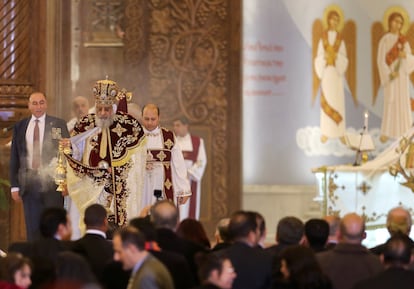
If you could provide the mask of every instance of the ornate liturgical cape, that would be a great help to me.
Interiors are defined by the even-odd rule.
[[[122,112],[116,112],[113,123],[107,130],[95,126],[95,114],[90,114],[81,119],[74,128],[71,139],[73,151],[72,155],[66,155],[68,163],[68,189],[70,197],[75,204],[81,216],[87,206],[93,203],[99,203],[106,207],[117,225],[121,226],[127,224],[128,220],[138,215],[141,208],[141,201],[143,185],[143,180],[145,165],[145,137],[142,127],[136,119]]]

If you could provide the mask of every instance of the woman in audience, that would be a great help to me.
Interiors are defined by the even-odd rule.
[[[208,238],[205,230],[202,224],[197,220],[188,218],[181,221],[181,222],[178,227],[176,232],[178,236],[182,238],[193,242],[198,244],[207,249],[210,249],[210,242]]]
[[[199,270],[198,269],[199,278],[201,281],[201,285],[192,289],[231,289],[235,278],[237,276],[235,272],[229,257],[222,252],[212,252],[210,253],[199,253],[196,257],[196,262],[198,266]]]
[[[17,288],[24,289],[28,288],[31,284],[31,278],[32,266],[31,261],[27,258],[18,253],[10,253],[4,257],[0,257],[0,280],[4,282],[0,282],[0,288]]]
[[[282,253],[281,258],[281,268],[280,270],[283,276],[283,280],[276,280],[273,288],[278,289],[332,289],[332,285],[328,277],[324,275],[315,257],[314,253],[310,248],[298,245],[286,248]]]

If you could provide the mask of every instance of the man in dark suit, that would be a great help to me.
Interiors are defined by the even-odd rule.
[[[362,241],[365,237],[365,222],[363,218],[355,213],[349,213],[342,217],[340,224],[339,242],[333,249],[315,254],[322,270],[331,280],[334,288],[339,289],[351,289],[358,281],[374,276],[383,270],[383,266],[378,257],[371,253],[367,248],[362,245]]]
[[[114,260],[122,262],[124,270],[132,270],[131,276],[126,289],[150,288],[157,289],[174,289],[174,284],[170,274],[165,266],[161,262],[145,249],[145,236],[135,228],[131,227],[125,227],[115,233],[113,240],[114,256]]]
[[[197,243],[179,237],[175,232],[179,221],[179,211],[172,201],[168,200],[162,200],[155,203],[151,208],[151,219],[156,229],[157,239],[156,241],[162,250],[175,252],[184,256],[187,261],[194,279],[198,285],[197,266],[195,262],[195,257],[197,253],[206,251],[206,249]]]
[[[414,249],[414,241],[409,237],[412,225],[412,218],[410,212],[405,208],[401,206],[392,208],[388,213],[386,227],[391,237],[397,234],[404,234],[409,242],[412,249]],[[384,243],[370,249],[371,252],[377,255],[382,255],[387,243]]]
[[[281,252],[286,248],[290,246],[296,245],[300,245],[304,244],[305,237],[304,234],[304,224],[299,218],[292,216],[286,216],[279,221],[276,228],[276,233],[275,238],[276,244],[269,247],[265,249],[272,257],[277,258],[281,257]],[[280,258],[279,261],[280,264]]]
[[[149,218],[145,217],[146,218],[141,217],[139,218],[135,218],[130,221],[130,225],[134,227],[144,234],[146,241],[145,246],[148,251],[155,257],[164,264],[169,271],[173,280],[175,288],[187,289],[192,288],[196,285],[192,277],[191,271],[187,260],[184,256],[175,252],[163,250],[159,247],[156,241],[156,233],[155,226],[151,223]]]
[[[97,279],[102,281],[104,268],[113,259],[113,252],[112,243],[106,239],[106,233],[108,225],[107,212],[103,206],[99,204],[93,204],[86,208],[84,218],[84,222],[86,226],[86,234],[81,238],[75,241],[72,246],[72,251],[81,255],[82,255],[89,264]]]
[[[328,222],[329,226],[329,234],[326,246],[324,247],[328,250],[333,249],[339,241],[339,230],[340,222],[341,220],[339,216],[333,215],[328,215],[323,218],[323,219]]]
[[[243,211],[239,211],[234,213],[231,217],[229,225],[229,233],[234,242],[233,244],[224,251],[229,257],[237,274],[232,288],[237,289],[266,289],[271,287],[272,275],[272,258],[270,254],[264,250],[258,248],[258,244],[260,237],[260,229],[256,219],[257,215],[255,212]]]
[[[305,244],[310,248],[316,253],[321,252],[326,250],[326,245],[329,235],[329,226],[328,222],[323,219],[314,218],[309,220],[305,223]]]
[[[28,107],[31,112],[32,116],[22,120],[15,124],[13,132],[10,166],[11,192],[13,200],[18,201],[23,201],[26,225],[27,239],[31,241],[39,237],[39,226],[40,214],[45,208],[52,207],[63,207],[63,198],[60,192],[56,191],[56,185],[48,167],[52,159],[57,156],[59,143],[60,138],[69,136],[65,121],[61,119],[47,115],[47,101],[45,95],[40,92],[35,92],[30,95],[29,100]]]
[[[412,258],[412,245],[409,238],[404,233],[396,233],[385,244],[381,258],[381,259],[386,269],[382,272],[368,279],[363,280],[356,284],[353,288],[358,289],[372,288],[381,289],[391,289],[396,288],[400,289],[413,288],[414,280],[414,272],[408,268]]]
[[[230,218],[223,218],[221,219],[220,219],[216,226],[216,230],[214,236],[215,236],[216,244],[212,249],[212,251],[216,251],[224,249],[230,246],[231,244],[231,240],[229,237],[228,231],[228,227],[230,220]]]
[[[283,250],[289,247],[297,245],[303,245],[305,241],[304,228],[304,224],[299,218],[292,216],[287,216],[278,221],[277,225],[276,230],[275,238],[276,244],[272,245],[265,249],[268,254],[272,256],[272,279],[274,282],[280,279],[284,278],[280,270],[281,268],[281,258]]]

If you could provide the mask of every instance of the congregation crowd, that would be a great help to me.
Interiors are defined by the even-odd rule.
[[[48,208],[43,211],[40,222],[41,238],[33,241],[12,243],[0,261],[0,288],[91,288],[114,289],[157,288],[175,289],[198,288],[247,289],[284,288],[356,289],[369,288],[412,288],[414,281],[414,273],[412,265],[412,250],[414,243],[409,237],[412,222],[410,212],[402,207],[396,207],[389,212],[387,222],[390,237],[386,243],[369,249],[362,245],[365,234],[365,219],[353,212],[341,217],[329,216],[304,222],[293,216],[283,217],[277,224],[274,244],[264,244],[267,230],[265,220],[260,213],[240,210],[218,222],[214,241],[210,241],[201,222],[190,218],[179,221],[179,211],[174,203],[168,200],[162,200],[155,203],[148,212],[142,212],[141,216],[131,219],[126,227],[116,228],[108,224],[107,211],[101,204],[90,205],[85,211],[84,219],[86,234],[78,240],[70,240],[72,226],[69,214],[62,208]]]

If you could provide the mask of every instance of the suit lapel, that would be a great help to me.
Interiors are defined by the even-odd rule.
[[[141,265],[137,271],[133,276],[130,276],[134,279],[130,280],[132,282],[128,284],[128,288],[126,289],[138,288],[139,288],[138,285],[141,281],[142,276],[143,277],[142,273],[142,269],[144,265],[151,257],[151,256],[149,253],[146,258],[143,261]],[[130,287],[131,285],[131,288]]]
[[[49,116],[47,114],[45,117],[45,126],[44,130],[43,143],[45,143],[45,140],[49,140],[51,139],[50,135],[51,131],[51,126],[52,128],[53,124]]]
[[[24,124],[21,130],[21,131],[18,132],[19,143],[17,144],[21,147],[21,151],[24,151],[25,158],[27,154],[27,149],[26,134],[31,117],[25,119]]]
[[[45,119],[45,123],[43,139],[42,150],[42,163],[44,164],[48,164],[52,158],[56,156],[55,153],[57,150],[58,141],[56,138],[58,137],[53,132],[57,130],[55,122],[53,118],[47,115],[46,115]]]

